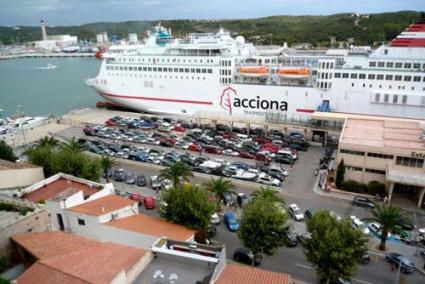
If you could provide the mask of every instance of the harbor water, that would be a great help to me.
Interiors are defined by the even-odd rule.
[[[97,94],[90,88],[84,84],[84,79],[96,76],[99,70],[101,62],[93,58],[25,58],[0,61],[0,110],[1,108],[0,117],[10,116],[19,112],[34,116],[41,115],[62,115],[73,109],[87,107],[94,107],[99,98]],[[52,69],[41,69],[41,67],[45,67],[50,64],[58,67]]]

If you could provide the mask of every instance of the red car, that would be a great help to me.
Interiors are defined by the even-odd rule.
[[[116,122],[112,120],[107,120],[105,123],[106,126],[110,126],[111,127],[116,126]]]
[[[246,151],[240,151],[239,153],[239,157],[249,159],[254,159],[255,157],[254,155]]]
[[[280,146],[276,144],[271,143],[267,143],[262,146],[262,150],[271,151],[269,152],[276,153],[280,150]]]
[[[262,136],[257,136],[255,139],[255,141],[259,143],[260,144],[272,143],[271,142],[271,140]]]
[[[229,139],[233,137],[233,134],[229,132],[224,132],[222,136],[224,140],[225,139]]]
[[[221,148],[216,146],[212,146],[206,145],[204,148],[206,153],[216,154],[220,154],[222,153],[222,149]]]
[[[255,158],[256,160],[264,162],[266,165],[270,164],[272,160],[273,159],[263,154],[257,154]]]
[[[180,132],[185,132],[186,129],[183,127],[179,125],[175,125],[173,129],[173,131]]]
[[[190,143],[192,144],[189,144],[188,150],[190,151],[199,152],[203,149],[202,148],[199,144],[194,143]]]
[[[142,202],[142,198],[140,194],[134,193],[130,195],[130,199],[138,202],[138,204],[141,204]]]
[[[146,210],[147,209],[154,209],[155,207],[155,202],[153,198],[149,196],[148,196],[143,199],[143,204]]]

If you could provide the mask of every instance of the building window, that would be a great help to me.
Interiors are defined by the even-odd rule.
[[[396,163],[398,165],[405,166],[409,167],[422,168],[424,163],[424,159],[414,158],[409,157],[397,156]]]
[[[369,62],[369,67],[376,67],[376,62]]]
[[[85,226],[85,220],[83,219],[78,219],[78,224],[82,226]]]
[[[386,172],[383,170],[379,170],[375,169],[365,168],[365,172],[377,174],[384,175],[386,175]]]
[[[387,68],[393,68],[393,62],[387,62],[386,65]]]
[[[422,64],[419,63],[414,63],[413,66],[414,69],[420,69],[420,65]]]
[[[356,171],[361,172],[364,170],[360,167],[350,166],[345,166],[346,169],[352,171]]]
[[[365,154],[365,152],[360,151],[356,151],[344,149],[342,149],[341,148],[340,153],[345,154],[356,155],[360,156],[364,156]]]
[[[393,159],[394,157],[395,156],[391,155],[376,153],[367,153],[367,156],[370,157],[376,158],[387,159]]]

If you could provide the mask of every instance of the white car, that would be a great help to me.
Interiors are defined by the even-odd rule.
[[[215,225],[221,224],[220,223],[220,219],[217,213],[214,213],[211,217],[210,222]]]
[[[374,223],[369,223],[367,227],[368,227],[368,229],[380,237],[381,235],[381,225],[379,223],[373,222]],[[388,232],[387,237],[388,238],[392,235],[390,234],[392,233]]]
[[[222,154],[224,155],[237,157],[238,155],[239,157],[239,152],[235,151],[231,149],[227,149],[223,150]]]
[[[272,159],[276,157],[276,154],[266,150],[261,150],[263,151],[259,151],[258,154],[261,155],[262,155],[272,158]]]
[[[293,203],[295,204],[290,204],[288,208],[289,214],[293,217],[295,221],[303,221],[304,219],[304,215],[300,209],[297,204]]]
[[[177,142],[174,144],[174,148],[179,149],[187,150],[189,148],[189,144],[185,142],[178,142],[180,141]]]
[[[370,233],[370,231],[368,227],[366,227],[364,223],[359,219],[355,216],[350,216],[351,220],[351,224],[353,228],[360,230],[365,235],[369,235]]]
[[[282,183],[281,182],[280,180],[276,179],[265,173],[262,173],[258,176],[257,181],[257,182],[262,184],[271,186],[280,187]]]

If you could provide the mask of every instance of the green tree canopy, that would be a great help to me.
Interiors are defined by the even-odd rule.
[[[223,193],[228,193],[235,194],[234,187],[235,189],[235,187],[231,180],[221,177],[217,179],[213,178],[204,184],[204,187],[215,195],[217,203],[217,207],[218,209]]]
[[[174,223],[180,224],[192,229],[199,230],[205,230],[210,222],[211,217],[216,207],[208,200],[208,192],[198,186],[187,183],[180,187],[174,187],[169,190],[162,193],[162,201],[160,204],[160,213],[163,218]]]
[[[0,141],[0,159],[6,160],[8,161],[15,162],[17,158],[14,154],[13,150],[4,140]]]
[[[335,185],[336,183],[337,188],[341,188],[342,184],[344,180],[345,170],[344,160],[342,158],[341,160],[337,167],[336,176]]]
[[[362,256],[366,253],[367,247],[367,240],[363,235],[361,231],[352,228],[348,220],[338,221],[332,216],[329,211],[323,210],[315,213],[312,218],[307,224],[307,228],[311,235],[311,239],[306,241],[304,248],[307,260],[314,264],[318,277],[322,283],[329,283],[335,281],[339,278],[350,280],[356,271],[356,264],[360,263]]]
[[[283,197],[279,196],[279,192],[269,187],[261,187],[261,189],[254,192],[252,194],[253,199],[262,199],[271,201],[272,203],[276,203],[276,202],[285,204],[285,201]]]
[[[159,178],[161,180],[167,179],[171,181],[173,187],[177,187],[181,186],[183,181],[188,182],[189,182],[189,177],[193,177],[193,174],[189,168],[184,162],[180,161],[179,161],[168,167],[160,171]]]
[[[288,220],[288,216],[280,210],[271,200],[262,198],[255,198],[249,203],[245,207],[242,215],[240,227],[238,235],[244,246],[249,249],[254,253],[256,259],[260,259],[265,255],[273,255],[279,247],[283,245],[289,231]]]
[[[101,159],[100,160],[100,164],[103,170],[104,175],[106,179],[106,182],[109,182],[109,178],[108,173],[113,167],[116,163],[114,158],[109,156],[102,155]]]
[[[406,217],[402,209],[398,207],[391,204],[385,204],[381,205],[379,204],[372,210],[373,218],[367,218],[367,220],[378,222],[381,226],[381,235],[380,237],[381,241],[379,249],[385,251],[386,243],[387,236],[390,231],[392,231],[395,226],[399,226],[406,222]]]
[[[37,141],[36,144],[43,147],[48,146],[54,147],[59,145],[59,141],[57,140],[53,137],[45,136]]]

